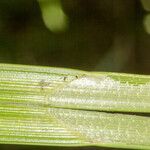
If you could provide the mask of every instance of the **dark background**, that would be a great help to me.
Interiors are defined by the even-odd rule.
[[[51,31],[44,23],[39,4],[37,0],[0,0],[0,62],[3,63],[29,64],[36,65],[44,65],[51,66],[75,68],[94,71],[104,71],[125,72],[145,74],[150,74],[150,36],[144,27],[144,17],[149,13],[144,8],[140,0],[65,0],[39,0],[43,3],[47,1],[53,5],[54,1],[59,2],[68,19],[68,25],[67,29],[59,31]],[[52,17],[48,19],[53,21]],[[53,17],[57,18],[57,15]]]
[[[49,66],[73,68],[92,71],[104,71],[123,72],[143,74],[150,74],[150,23],[150,19],[148,18],[150,5],[148,0],[68,0],[40,0],[40,4],[37,0],[0,0],[0,63],[30,64],[31,65],[45,65]],[[15,146],[1,145],[1,149],[42,149],[43,147],[25,146]],[[54,8],[59,9],[66,15],[67,21],[61,25],[61,16],[50,8],[48,10],[47,6],[54,6]],[[45,16],[51,11],[51,16],[46,18],[48,20],[44,20],[43,13],[46,10]],[[79,148],[83,150],[90,149],[97,149],[95,148]],[[49,21],[49,24],[46,24],[45,21]],[[50,149],[50,147],[44,147],[46,149]],[[72,148],[64,148],[67,150]]]

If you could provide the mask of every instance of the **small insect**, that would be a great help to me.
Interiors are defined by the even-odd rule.
[[[68,77],[66,76],[64,76],[63,79],[65,81],[67,81]],[[77,75],[75,75],[75,79],[79,79],[79,76]],[[73,80],[74,80],[74,79],[73,78]]]
[[[44,90],[45,87],[49,86],[50,83],[46,82],[45,81],[44,79],[39,82],[39,87],[40,85],[41,90]]]
[[[65,82],[67,79],[66,75],[63,79]]]
[[[79,77],[78,75],[75,76],[77,80]]]

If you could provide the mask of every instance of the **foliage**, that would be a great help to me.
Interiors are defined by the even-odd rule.
[[[150,76],[124,74],[96,72],[88,72],[76,70],[59,68],[43,67],[16,65],[0,64],[0,126],[1,130],[0,143],[15,144],[62,146],[98,146],[135,149],[150,149],[150,118],[145,114],[150,112]]]

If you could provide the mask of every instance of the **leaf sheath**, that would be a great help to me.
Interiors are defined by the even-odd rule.
[[[113,147],[134,149],[138,148],[143,149],[150,149],[150,118],[147,116],[140,116],[132,114],[134,113],[150,113],[150,76],[112,73],[95,73],[69,69],[44,67],[41,67],[18,65],[0,64],[0,143],[17,144],[46,145],[69,146],[85,146],[87,145]],[[122,112],[126,112],[129,114],[122,114]]]

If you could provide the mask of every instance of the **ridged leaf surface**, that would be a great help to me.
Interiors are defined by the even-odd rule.
[[[87,72],[83,71],[69,69],[45,67],[41,67],[18,65],[0,64],[0,143],[17,144],[46,145],[71,146],[84,146],[88,145],[124,148],[130,148],[150,149],[150,117],[147,116],[150,112],[150,76],[112,73]],[[147,115],[138,116],[138,113],[147,113]]]

